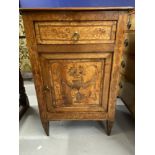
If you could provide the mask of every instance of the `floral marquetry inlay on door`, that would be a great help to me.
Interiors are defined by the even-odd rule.
[[[90,104],[95,105],[100,103],[100,97],[99,93],[101,90],[101,82],[103,70],[102,71],[103,62],[85,62],[87,61],[81,62],[66,61],[64,62],[57,62],[51,63],[51,66],[50,66],[52,74],[52,79],[53,87],[55,94],[55,101],[57,106],[62,105],[66,106],[73,105],[71,106],[85,105]]]

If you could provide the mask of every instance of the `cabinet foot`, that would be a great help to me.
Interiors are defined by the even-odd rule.
[[[49,136],[49,121],[45,122],[42,122],[42,125],[47,136]]]
[[[107,120],[106,123],[106,125],[107,135],[110,136],[111,132],[114,122],[115,121],[111,121]]]

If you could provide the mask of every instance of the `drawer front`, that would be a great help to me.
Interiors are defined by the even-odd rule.
[[[103,112],[107,112],[107,107],[109,88],[110,81],[111,63],[112,54],[108,53],[104,54],[78,54],[80,55],[72,54],[44,54],[40,57],[43,79],[45,88],[43,88],[45,91],[47,102],[47,107],[49,112],[60,112],[73,111],[78,112],[82,111],[93,112],[97,111]]]
[[[119,95],[124,102],[127,107],[134,117],[135,113],[135,84],[127,79],[126,78],[124,75],[121,75],[120,88]]]
[[[135,13],[131,13],[131,15],[129,15],[129,23],[128,30],[135,30]]]
[[[135,58],[131,56],[127,55],[124,54],[122,58],[121,67],[120,73],[126,76],[126,78],[130,81],[134,82],[135,78]]]
[[[135,56],[135,32],[128,32],[130,33],[125,33],[125,38],[124,49],[124,53],[130,55]]]
[[[129,12],[128,16],[128,20],[126,28],[127,31],[135,31],[135,11],[130,11],[132,12]]]
[[[61,22],[57,21],[52,21],[48,22],[35,22],[35,30],[37,42],[39,44],[81,44],[100,43],[114,43],[115,39],[116,31],[116,21],[69,21],[71,22],[65,21]]]

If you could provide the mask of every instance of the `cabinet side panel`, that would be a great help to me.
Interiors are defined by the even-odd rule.
[[[114,120],[115,114],[115,105],[117,94],[119,78],[120,66],[121,58],[123,53],[124,37],[124,32],[125,26],[127,22],[127,13],[125,12],[120,12],[119,15],[118,23],[117,25],[116,42],[114,50],[113,61],[111,77],[110,90],[109,100],[108,111],[108,119],[112,121]]]
[[[28,50],[30,56],[30,60],[31,62],[33,75],[34,81],[37,97],[38,103],[40,114],[41,120],[43,124],[45,122],[47,117],[46,116],[46,105],[44,101],[44,97],[42,92],[43,86],[43,82],[41,74],[41,70],[39,62],[39,60],[37,52],[37,48],[35,38],[35,36],[33,24],[33,20],[31,16],[31,14],[24,14],[23,12],[23,18],[24,24],[26,35],[27,44]]]

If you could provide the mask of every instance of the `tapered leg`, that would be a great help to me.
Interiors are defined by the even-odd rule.
[[[23,78],[19,69],[19,96],[20,94],[19,99],[19,119],[20,121],[22,117],[29,107],[29,104],[28,97],[27,97],[24,85]]]
[[[106,125],[107,135],[109,136],[111,133],[112,128],[114,123],[114,121],[112,121],[106,120]]]
[[[42,122],[42,125],[47,136],[49,136],[49,121],[44,121],[46,122]]]

